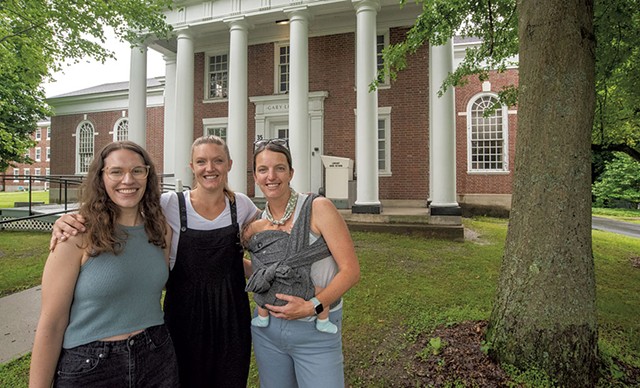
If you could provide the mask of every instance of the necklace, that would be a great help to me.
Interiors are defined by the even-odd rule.
[[[296,206],[298,197],[297,193],[290,187],[290,197],[287,204],[283,217],[278,220],[274,219],[269,209],[269,205],[268,201],[265,205],[265,211],[266,217],[269,222],[274,225],[282,225],[286,223],[288,219],[292,216]]]

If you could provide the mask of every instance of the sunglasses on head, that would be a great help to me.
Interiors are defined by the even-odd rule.
[[[288,138],[275,138],[273,139],[266,139],[258,140],[254,142],[254,151],[256,151],[265,147],[269,144],[272,144],[286,148],[288,151],[289,147]]]

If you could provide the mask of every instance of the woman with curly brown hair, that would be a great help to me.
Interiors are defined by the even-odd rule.
[[[33,348],[30,376],[30,387],[84,387],[142,386],[173,387],[178,385],[176,356],[160,304],[161,294],[169,274],[169,253],[172,234],[160,206],[160,190],[156,169],[149,155],[143,148],[132,142],[123,141],[109,144],[94,158],[83,186],[80,213],[84,217],[86,232],[62,241],[47,259],[42,279],[42,307]]]

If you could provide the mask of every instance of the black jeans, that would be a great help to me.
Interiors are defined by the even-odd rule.
[[[164,324],[145,329],[144,331],[125,340],[117,341],[96,341],[70,349],[63,349],[58,362],[54,385],[56,387],[173,387],[179,386],[177,363],[174,348],[168,331]]]

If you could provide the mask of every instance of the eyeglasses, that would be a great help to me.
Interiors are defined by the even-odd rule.
[[[268,144],[272,144],[286,148],[288,151],[289,147],[288,138],[275,138],[273,139],[266,139],[258,140],[254,142],[254,152],[262,149],[268,145]]]
[[[130,169],[126,169],[119,167],[104,167],[101,171],[105,172],[106,176],[113,181],[119,181],[123,179],[127,173],[130,173],[135,180],[141,180],[147,178],[149,172],[150,166],[146,165],[144,166],[137,166]]]

